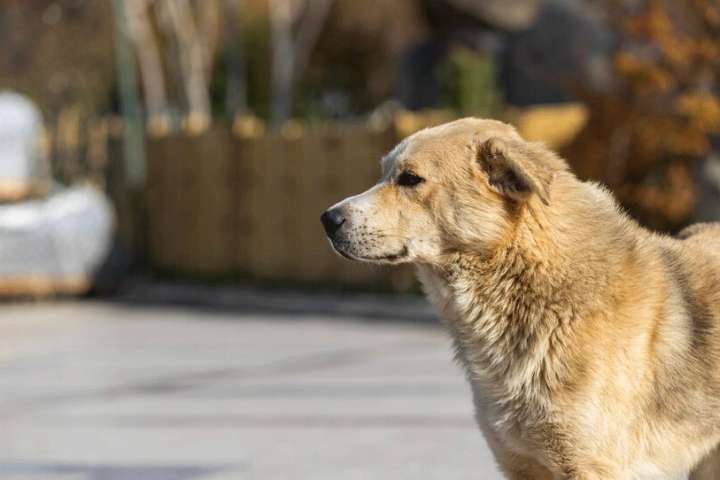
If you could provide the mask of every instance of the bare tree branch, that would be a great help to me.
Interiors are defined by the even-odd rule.
[[[239,0],[224,0],[224,33],[226,48],[225,60],[227,71],[225,99],[226,103],[226,112],[231,119],[247,115],[247,95],[245,79],[245,65],[242,48],[242,29],[239,11]]]
[[[219,0],[195,0],[198,36],[204,52],[205,64],[205,72],[206,78],[211,78],[215,56],[220,38],[221,10]]]
[[[291,86],[293,81],[294,59],[294,53],[292,35],[292,28],[294,17],[293,4],[298,2],[291,0],[269,0],[272,46],[271,85],[272,94],[271,115],[271,122],[274,128],[278,127],[290,117]]]
[[[316,44],[332,4],[333,0],[307,0],[305,11],[302,16],[301,22],[299,26],[295,42],[295,52],[294,73],[295,79],[299,79],[303,74],[307,66],[311,54]]]
[[[293,83],[302,76],[326,18],[333,0],[269,0],[273,52],[271,85],[273,94],[271,109],[271,120],[273,127],[277,128],[290,118],[293,92]],[[294,39],[293,28],[297,23],[298,31]]]
[[[167,117],[168,107],[165,83],[160,53],[148,16],[148,10],[151,0],[126,0],[125,5],[130,36],[135,46],[135,53],[138,59],[148,115],[148,127],[151,132],[158,133],[164,133],[169,127],[169,122]]]
[[[182,76],[183,85],[188,103],[187,129],[192,132],[199,132],[207,128],[210,122],[210,104],[207,79],[205,72],[206,64],[205,53],[202,43],[198,39],[198,32],[188,0],[162,0],[161,4],[165,11],[178,47],[179,62]]]

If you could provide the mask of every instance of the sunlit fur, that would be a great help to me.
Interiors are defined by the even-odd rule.
[[[334,247],[350,258],[387,263],[413,262],[423,286],[454,339],[458,360],[465,369],[473,391],[478,422],[503,472],[511,479],[662,479],[669,478],[720,479],[720,456],[714,452],[720,440],[720,225],[693,226],[676,239],[648,232],[622,213],[609,193],[595,184],[579,181],[560,158],[539,144],[524,142],[512,127],[493,120],[465,119],[413,134],[385,157],[381,181],[367,192],[337,204],[348,220]],[[412,189],[395,184],[395,177],[408,169],[426,180]],[[504,175],[511,165],[516,175]],[[525,188],[513,188],[519,179]]]

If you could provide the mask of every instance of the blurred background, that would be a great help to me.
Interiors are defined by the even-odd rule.
[[[513,123],[527,139],[542,141],[562,154],[581,178],[595,180],[611,188],[629,214],[650,228],[672,233],[692,222],[720,220],[720,2],[713,0],[0,0],[0,298],[13,300],[0,308],[0,478],[144,479],[299,478],[499,478],[472,419],[469,394],[409,268],[386,269],[347,262],[330,251],[317,218],[326,207],[375,183],[380,159],[397,141],[417,130],[466,115],[492,117]]]

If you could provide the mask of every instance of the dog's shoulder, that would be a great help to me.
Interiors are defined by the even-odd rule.
[[[720,246],[720,222],[715,222],[711,223],[697,223],[689,226],[680,231],[677,235],[677,238],[683,240],[689,240],[706,242],[710,244]]]
[[[676,242],[677,249],[684,262],[690,266],[690,272],[695,276],[704,276],[707,283],[713,283],[712,288],[720,293],[720,223],[699,223],[690,226],[681,231],[677,236],[680,241]]]

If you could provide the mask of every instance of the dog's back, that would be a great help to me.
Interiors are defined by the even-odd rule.
[[[694,282],[703,292],[710,303],[710,308],[720,320],[720,223],[700,223],[689,226],[677,234],[681,244],[682,256],[689,265],[688,274],[693,277]]]
[[[720,225],[719,221],[714,223],[698,223],[691,225],[680,231],[677,235],[679,239],[688,239],[706,241],[720,248]]]
[[[698,356],[706,361],[713,360],[712,376],[715,380],[714,385],[708,384],[707,379],[702,383],[714,390],[714,395],[720,403],[720,223],[700,223],[690,226],[680,232],[678,246],[675,250],[679,264],[672,269],[680,277],[675,279],[683,292],[693,325],[692,330],[695,337],[695,345],[703,352],[695,352]]]

